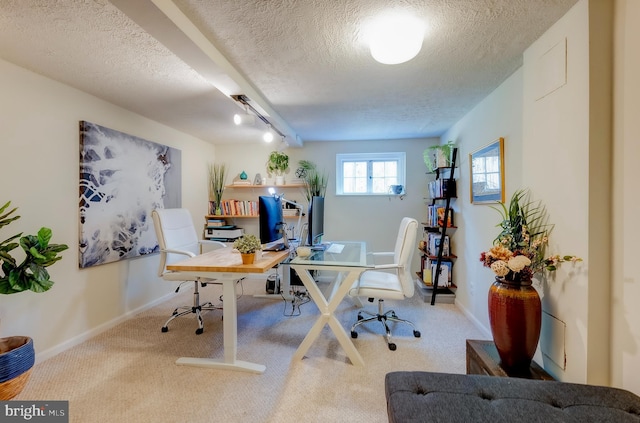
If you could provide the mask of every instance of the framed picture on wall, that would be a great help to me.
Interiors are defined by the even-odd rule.
[[[504,186],[505,182],[504,167],[504,139],[501,137],[487,145],[469,154],[470,172],[470,200],[472,204],[483,204],[499,202],[504,203],[505,190]]]

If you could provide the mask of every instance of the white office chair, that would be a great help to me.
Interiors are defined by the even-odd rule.
[[[200,305],[199,290],[199,284],[203,287],[210,283],[214,283],[214,279],[199,278],[193,279],[191,275],[186,275],[181,272],[167,270],[166,265],[202,254],[202,244],[212,245],[216,247],[225,247],[224,243],[207,240],[199,240],[193,222],[190,212],[186,209],[157,209],[152,212],[152,218],[161,253],[158,275],[168,281],[181,282],[175,292],[177,293],[184,282],[193,281],[194,285],[194,291],[193,304],[188,306],[181,306],[175,309],[172,315],[166,322],[162,328],[162,332],[167,332],[169,323],[177,317],[192,313],[196,315],[198,323],[197,335],[203,333],[203,321],[201,315],[202,310],[213,310],[219,308],[208,302]]]
[[[372,253],[377,256],[393,256],[393,264],[376,265],[374,269],[362,273],[359,279],[348,292],[351,297],[367,297],[369,302],[373,302],[374,298],[378,298],[378,309],[377,314],[362,310],[358,314],[358,320],[351,328],[351,338],[357,338],[356,328],[360,325],[372,321],[378,321],[384,326],[386,333],[385,337],[390,350],[396,350],[396,345],[391,340],[391,333],[387,321],[399,322],[409,324],[413,329],[414,337],[421,337],[420,332],[416,330],[412,322],[398,318],[394,310],[384,311],[384,299],[400,300],[414,296],[414,282],[411,276],[410,267],[411,258],[414,251],[418,226],[418,222],[414,219],[406,217],[401,221],[394,252]],[[363,312],[373,317],[363,318]]]

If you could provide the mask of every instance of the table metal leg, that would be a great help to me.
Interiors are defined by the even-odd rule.
[[[232,370],[262,374],[265,370],[267,366],[239,360],[236,359],[237,353],[237,302],[235,289],[236,279],[225,279],[223,282],[223,302],[224,360],[217,359],[182,357],[177,360],[176,364],[180,365]]]

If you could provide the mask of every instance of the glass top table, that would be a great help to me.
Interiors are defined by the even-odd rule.
[[[298,255],[285,261],[281,264],[298,265],[303,265],[308,268],[343,267],[371,268],[374,267],[372,256],[367,254],[367,247],[366,242],[356,241],[339,241],[331,243],[321,250],[312,250],[311,255],[304,257]]]
[[[290,265],[297,273],[312,299],[320,311],[320,315],[304,339],[293,357],[295,359],[302,359],[314,341],[321,333],[324,326],[328,324],[353,365],[363,366],[364,362],[345,330],[335,315],[335,311],[340,303],[347,295],[351,288],[358,279],[361,273],[374,267],[372,256],[367,253],[367,247],[365,242],[355,241],[332,242],[325,250],[312,251],[311,255],[305,257],[297,256],[285,261],[283,264]],[[312,276],[309,270],[323,270],[339,272],[327,293],[323,293]]]

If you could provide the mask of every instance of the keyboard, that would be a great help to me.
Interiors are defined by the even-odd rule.
[[[327,250],[330,246],[332,244],[328,243],[323,243],[321,244],[317,244],[310,247],[312,251],[323,251]]]
[[[264,249],[263,251],[273,251],[278,252],[276,251],[281,251],[285,250],[286,247],[285,247],[284,243],[277,243],[279,244],[274,244],[274,245]]]

